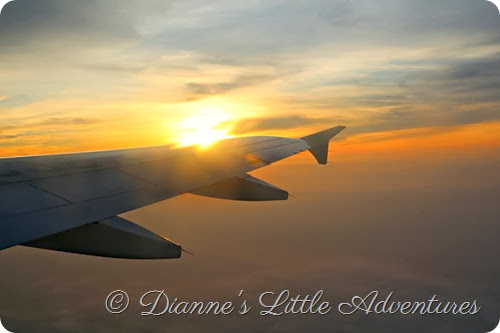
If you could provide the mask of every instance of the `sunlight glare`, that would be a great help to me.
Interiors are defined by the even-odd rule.
[[[230,117],[228,114],[218,111],[211,111],[189,117],[184,119],[179,122],[178,126],[180,134],[177,140],[178,146],[181,147],[195,145],[201,148],[205,148],[217,141],[223,139],[230,137],[228,133],[229,129],[223,126],[224,122],[228,121]]]

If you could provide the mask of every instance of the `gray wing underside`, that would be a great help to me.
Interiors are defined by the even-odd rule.
[[[179,149],[166,146],[96,152],[0,159],[0,250],[17,245],[23,245],[70,252],[125,258],[172,258],[180,256],[180,246],[159,235],[118,217],[119,214],[185,193],[189,193],[227,199],[246,200],[285,200],[288,196],[287,192],[247,175],[248,172],[309,149],[321,164],[324,156],[318,159],[315,146],[317,139],[324,141],[325,131],[317,136],[298,139],[271,137],[249,137],[224,140],[207,150],[201,151],[191,147]],[[338,126],[334,132],[338,133],[343,127]]]

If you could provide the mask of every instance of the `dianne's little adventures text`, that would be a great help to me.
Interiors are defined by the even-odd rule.
[[[323,316],[334,313],[342,315],[403,315],[408,316],[441,315],[468,316],[477,314],[481,309],[477,300],[458,301],[449,301],[441,299],[436,294],[421,300],[403,300],[392,292],[383,294],[378,291],[372,291],[366,294],[354,296],[346,300],[335,301],[333,297],[328,297],[323,289],[311,294],[298,294],[285,289],[281,291],[266,291],[261,293],[255,298],[245,299],[243,289],[238,293],[239,301],[202,301],[184,300],[168,295],[165,290],[153,290],[143,293],[138,302],[141,308],[140,315],[145,316],[188,315],[196,315],[200,316],[213,315],[217,316],[242,315],[255,311],[261,316],[312,315],[318,315]],[[116,314],[124,313],[129,307],[130,301],[128,294],[121,290],[115,290],[108,295],[105,302],[106,309],[109,313]]]

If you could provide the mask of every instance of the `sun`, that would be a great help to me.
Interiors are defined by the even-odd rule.
[[[201,148],[205,148],[217,141],[230,137],[228,127],[223,124],[230,119],[228,114],[218,111],[213,111],[209,112],[205,112],[182,119],[178,124],[179,136],[176,141],[179,147],[190,146],[195,145]]]

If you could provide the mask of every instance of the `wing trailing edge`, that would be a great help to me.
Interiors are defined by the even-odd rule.
[[[114,258],[135,259],[158,259],[179,258],[182,251],[181,246],[151,231],[129,221],[119,217],[112,217],[112,218],[94,223],[88,224],[21,244],[25,246],[58,251]]]
[[[283,200],[288,200],[288,192],[254,177],[248,175],[244,178],[234,177],[228,179],[199,189],[191,192],[193,194],[222,199],[246,201],[260,201]]]

